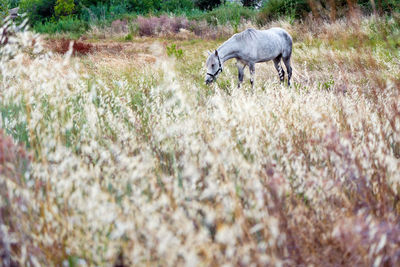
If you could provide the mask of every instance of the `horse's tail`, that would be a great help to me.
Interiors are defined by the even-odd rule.
[[[284,53],[281,55],[285,58],[289,58],[290,60],[292,53],[293,42],[292,38],[289,33],[285,30],[283,30],[283,34],[282,35],[285,41],[285,46]]]

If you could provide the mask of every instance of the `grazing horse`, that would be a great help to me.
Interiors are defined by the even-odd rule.
[[[252,87],[254,83],[255,63],[264,62],[273,60],[281,82],[283,82],[285,73],[281,65],[282,58],[288,73],[288,86],[290,86],[290,81],[292,74],[292,70],[290,62],[292,51],[292,38],[283,28],[272,28],[267,30],[262,30],[248,29],[240,33],[234,35],[219,47],[213,53],[209,52],[208,58],[206,62],[207,72],[205,79],[206,84],[212,83],[223,70],[223,63],[232,58],[236,58],[238,71],[239,87],[243,80],[244,74],[244,68],[248,65],[250,72],[250,80]]]

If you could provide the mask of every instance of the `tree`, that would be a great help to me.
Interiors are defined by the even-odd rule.
[[[42,22],[51,17],[54,15],[54,8],[56,1],[54,0],[22,0],[20,1],[21,13],[27,12],[31,22]]]
[[[54,8],[55,16],[57,17],[61,17],[70,15],[74,12],[75,6],[74,0],[57,0],[56,4]]]
[[[223,2],[220,0],[195,0],[195,6],[202,10],[210,10],[221,4]]]
[[[253,7],[260,6],[262,1],[260,0],[241,0],[242,5],[246,7]]]

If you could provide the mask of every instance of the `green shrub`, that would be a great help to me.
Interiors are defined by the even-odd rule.
[[[0,0],[0,21],[4,21],[2,20],[8,15],[9,1],[7,0]]]
[[[167,55],[171,57],[171,56],[175,56],[177,59],[181,59],[183,56],[183,50],[179,48],[179,50],[176,45],[177,44],[171,44],[171,46],[167,46],[166,49]]]
[[[198,14],[194,16],[190,16],[191,19],[200,20],[204,20],[213,25],[219,25],[230,24],[234,26],[239,24],[242,19],[251,20],[255,18],[258,11],[251,8],[241,6],[243,5],[232,3],[227,3],[229,4],[222,5],[206,13]]]
[[[130,0],[129,5],[129,6],[132,10],[133,11],[140,14],[146,14],[152,11],[159,11],[161,8],[161,1],[159,0]]]
[[[9,7],[10,8],[14,8],[18,6],[19,6],[19,5],[21,1],[19,0],[6,0],[7,3],[8,1]]]
[[[307,0],[268,0],[265,4],[260,11],[258,15],[257,20],[258,24],[264,24],[272,20],[275,20],[283,16],[288,17],[292,20],[296,18],[297,19],[302,18],[306,15],[311,11]]]
[[[241,0],[242,5],[248,7],[255,7],[259,5],[262,1],[258,0]]]
[[[216,7],[220,5],[223,2],[220,0],[194,0],[194,3],[196,7],[202,10],[211,10]]]
[[[182,11],[192,11],[190,10],[194,9],[194,4],[192,0],[168,0],[166,1],[162,1],[161,4],[161,11],[170,12],[174,12],[174,13]]]
[[[31,22],[42,22],[48,19],[54,15],[54,8],[56,1],[57,0],[21,0],[20,5],[22,13],[22,12],[26,12]]]
[[[177,15],[190,14],[199,11],[194,8],[194,4],[192,0],[181,0],[183,1],[175,0],[124,0],[117,3],[109,4],[111,3],[100,2],[95,5],[87,6],[80,4],[79,7],[80,18],[86,21],[101,23],[119,18],[130,16],[130,18],[139,14],[143,15],[154,14],[173,13]]]
[[[34,25],[34,28],[37,32],[51,34],[57,33],[68,32],[72,34],[78,35],[82,34],[87,31],[88,27],[88,26],[87,22],[81,20],[74,17],[64,17],[66,18],[62,18],[57,21],[47,21],[42,23],[40,22]]]
[[[110,5],[106,3],[99,2],[97,5],[92,5],[87,7],[80,4],[79,8],[80,18],[86,21],[93,23],[106,23],[106,22],[117,18],[123,16],[121,15],[126,14],[129,12],[127,4],[125,2],[121,2],[115,5]]]
[[[109,11],[111,16],[118,16],[120,15],[129,13],[128,7],[127,4],[122,2],[123,3],[115,4],[117,5],[112,5],[109,7]]]
[[[400,12],[400,2],[397,0],[387,0],[383,1],[374,1],[376,11],[381,14],[386,13]],[[370,0],[358,0],[357,2],[364,12],[371,13],[374,11]]]
[[[54,6],[55,16],[58,17],[67,16],[72,14],[74,12],[75,6],[74,0],[57,0],[55,7]]]
[[[181,0],[183,1],[177,0],[129,0],[127,3],[127,7],[129,10],[138,14],[146,14],[151,13],[168,12],[179,13],[191,11],[194,7],[194,2],[191,0]]]
[[[124,41],[132,41],[133,40],[133,36],[132,33],[127,34],[124,38]]]

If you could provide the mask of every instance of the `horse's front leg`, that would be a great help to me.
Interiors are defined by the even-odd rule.
[[[255,63],[249,63],[250,77],[250,82],[253,89],[254,86],[254,81],[255,67]]]
[[[242,81],[243,83],[244,75],[244,71],[245,65],[241,63],[238,61],[236,65],[237,65],[238,71],[238,88],[240,88]]]

